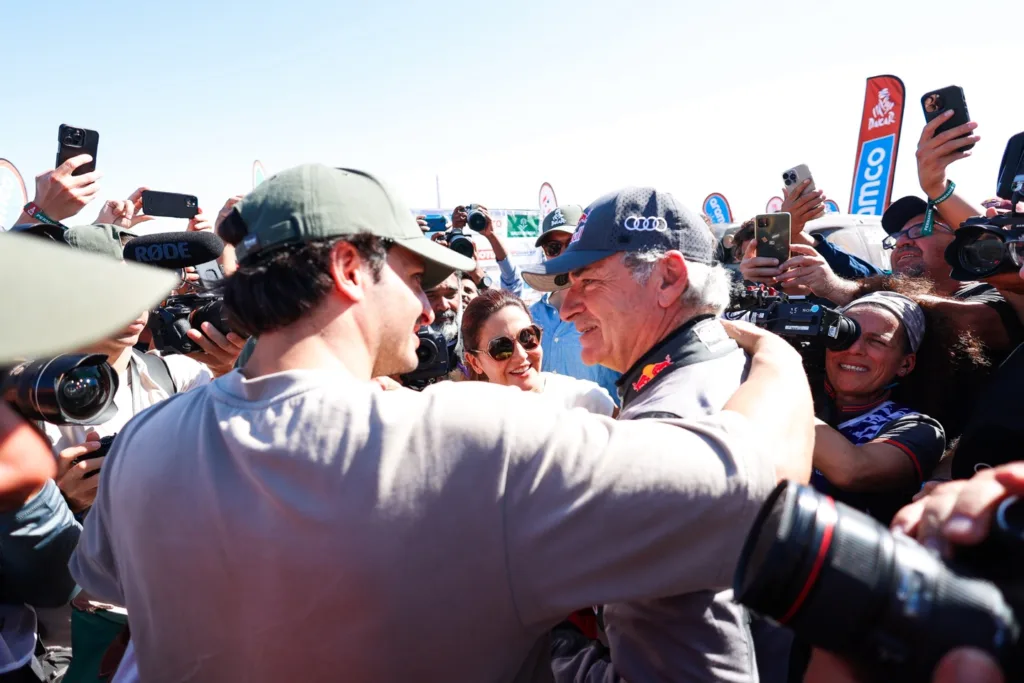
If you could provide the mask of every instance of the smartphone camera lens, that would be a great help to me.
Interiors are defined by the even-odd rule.
[[[760,216],[757,220],[757,227],[763,228],[767,228],[768,226],[768,222],[767,218],[761,217]]]
[[[82,147],[84,144],[84,139],[85,135],[82,129],[71,128],[65,135],[63,141],[64,144],[70,147]]]

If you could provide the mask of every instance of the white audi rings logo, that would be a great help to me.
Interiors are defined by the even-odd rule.
[[[667,231],[668,227],[666,219],[661,217],[645,217],[631,216],[626,218],[623,225],[626,230],[635,231]]]

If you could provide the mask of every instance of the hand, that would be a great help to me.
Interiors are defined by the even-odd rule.
[[[187,332],[188,338],[200,346],[205,351],[188,354],[192,358],[207,365],[217,377],[232,371],[235,364],[247,340],[232,332],[226,336],[208,322],[203,322],[201,331],[193,328]]]
[[[50,447],[31,426],[4,402],[0,400],[0,513],[19,509],[54,476],[56,468]]]
[[[215,224],[215,232],[220,235],[219,230],[220,226],[235,205],[243,199],[243,195],[235,195],[228,199],[218,213]]]
[[[782,206],[781,212],[791,213],[791,234],[796,235],[802,232],[807,222],[825,216],[825,194],[819,190],[809,192],[802,196],[800,195],[810,184],[812,180],[808,179],[793,188],[788,192],[783,187],[783,195],[785,199]]]
[[[754,354],[766,343],[772,343],[779,342],[788,346],[790,345],[777,336],[751,323],[745,321],[721,319],[721,323],[729,337],[733,339],[743,350],[750,354]]]
[[[745,280],[773,285],[777,282],[777,278],[781,273],[778,260],[774,258],[756,257],[756,240],[751,239],[746,245],[740,267],[741,274]]]
[[[932,488],[929,493],[899,511],[892,521],[892,527],[914,537],[925,546],[938,550],[947,559],[952,556],[953,545],[975,545],[988,535],[994,513],[1000,502],[1009,496],[1024,494],[1024,462],[1016,462],[980,472],[968,480],[959,480],[941,483]]]
[[[446,237],[445,233],[437,232],[432,235],[431,238],[432,241],[436,242],[442,246],[449,247]]]
[[[59,221],[75,215],[94,199],[100,188],[98,181],[102,176],[102,172],[96,171],[78,176],[71,175],[75,170],[92,161],[92,156],[83,154],[69,159],[55,169],[36,176],[34,202],[50,217]]]
[[[779,266],[781,273],[776,279],[788,293],[794,293],[794,289],[802,287],[808,290],[815,295],[827,298],[830,292],[835,289],[838,278],[826,261],[813,247],[800,244],[791,244],[791,253],[797,254]]]
[[[421,215],[416,217],[416,221],[419,227],[424,234],[430,231],[430,227],[426,219],[426,216]]]
[[[72,465],[75,459],[96,451],[100,446],[100,436],[91,430],[86,436],[86,441],[82,444],[69,447],[61,451],[58,457],[56,483],[66,498],[71,509],[76,514],[91,507],[95,499],[99,482],[99,476],[86,476],[101,468],[104,458],[96,458],[88,459]]]
[[[149,188],[141,187],[136,190],[125,200],[107,200],[93,224],[111,224],[126,229],[130,229],[140,223],[154,219],[143,214],[142,203],[142,192]]]
[[[971,151],[962,151],[963,147],[978,142],[981,137],[967,135],[978,127],[973,121],[936,135],[937,128],[951,117],[954,112],[949,110],[936,117],[924,127],[916,153],[920,186],[927,196],[932,199],[939,197],[947,188],[946,169],[952,162],[971,156]],[[959,138],[962,134],[968,137]]]
[[[215,225],[206,214],[203,213],[201,207],[197,214],[191,219],[189,221],[186,231],[191,232],[207,231],[212,232],[214,231]]]
[[[476,208],[482,212],[486,219],[486,224],[484,230],[480,231],[480,234],[489,239],[494,236],[493,222],[488,210],[480,204]]]
[[[951,651],[938,663],[932,678],[932,683],[1004,683],[1004,678],[995,660],[985,652],[971,648],[960,648]],[[868,679],[857,675],[852,667],[839,657],[824,650],[815,649],[813,653],[804,678],[804,683],[871,683]]]
[[[187,266],[183,269],[183,278],[180,285],[172,291],[173,296],[187,293],[194,291],[193,286],[202,279],[194,266]]]

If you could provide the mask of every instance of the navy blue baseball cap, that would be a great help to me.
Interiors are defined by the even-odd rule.
[[[711,265],[714,261],[716,242],[712,233],[700,215],[681,206],[671,194],[659,192],[651,188],[629,187],[599,198],[585,210],[579,221],[567,248],[556,258],[521,268],[523,279],[533,288],[540,291],[555,291],[569,286],[569,273],[618,253],[653,250],[678,251],[689,261]]]
[[[883,228],[890,236],[904,229],[907,223],[914,217],[925,214],[927,210],[927,201],[913,195],[903,197],[892,203],[884,212],[881,220]]]

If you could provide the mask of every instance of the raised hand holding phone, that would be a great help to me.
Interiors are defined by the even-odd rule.
[[[149,188],[139,187],[125,200],[110,200],[106,201],[94,224],[111,224],[125,229],[129,229],[145,221],[154,220],[151,216],[146,216],[143,210],[141,196]]]

